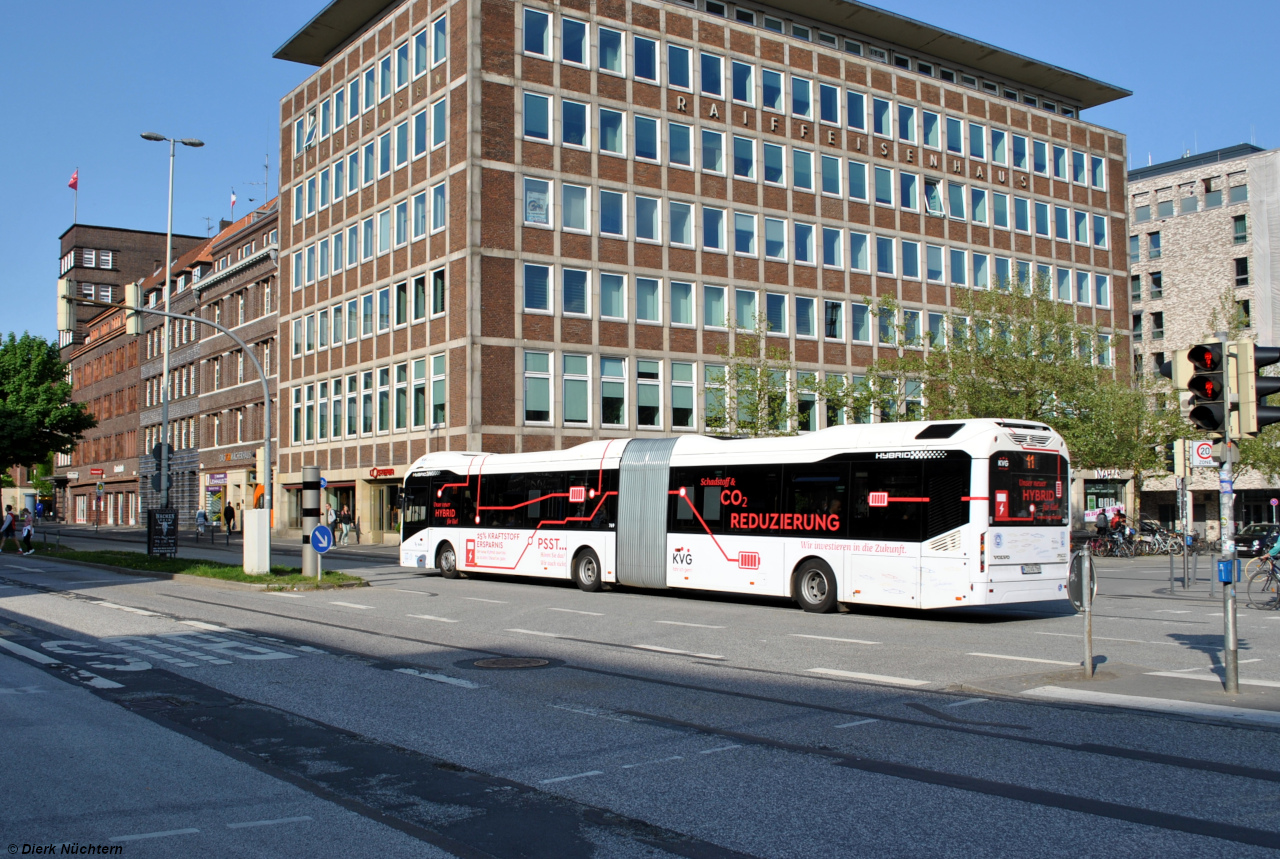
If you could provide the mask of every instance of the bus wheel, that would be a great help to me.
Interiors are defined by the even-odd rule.
[[[837,589],[834,575],[826,563],[816,558],[805,562],[799,567],[795,575],[793,594],[795,599],[802,609],[809,612],[824,613],[832,611],[837,606]]]
[[[456,565],[456,555],[452,544],[447,541],[441,544],[437,552],[436,561],[436,566],[440,571],[442,576],[447,579],[456,579],[460,577],[460,573]]]
[[[571,570],[571,576],[575,584],[582,590],[588,592],[596,592],[602,590],[602,580],[599,560],[595,552],[590,549],[584,549],[574,559]]]

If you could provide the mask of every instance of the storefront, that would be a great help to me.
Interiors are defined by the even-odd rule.
[[[353,479],[352,470],[346,469],[332,475],[322,474],[326,485],[321,491],[321,518],[325,516],[325,504],[331,505],[335,513],[340,514],[344,508],[350,511],[353,520],[350,538],[351,543],[399,543],[401,485],[402,476],[397,473],[402,469],[384,467],[363,470]],[[294,482],[283,485],[282,509],[285,528],[295,531],[302,530],[302,484]]]
[[[71,523],[105,526],[134,526],[138,524],[139,510],[136,478],[132,476],[123,480],[105,474],[87,475],[88,481],[81,478],[82,473],[69,472],[66,493],[70,514],[69,519]]]

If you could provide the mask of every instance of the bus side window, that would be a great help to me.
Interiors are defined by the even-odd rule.
[[[829,536],[842,536],[846,533],[848,505],[848,466],[844,463],[825,462],[812,464],[787,465],[784,470],[785,478],[781,512],[785,514],[798,514],[807,518],[795,523],[787,531]]]
[[[968,523],[970,503],[961,500],[970,494],[970,483],[973,461],[967,456],[929,464],[924,472],[924,495],[930,499],[926,507],[926,522],[922,538],[928,540]]]

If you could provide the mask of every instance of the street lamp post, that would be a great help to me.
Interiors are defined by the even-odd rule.
[[[170,500],[169,457],[169,421],[170,325],[169,317],[165,316],[163,322],[161,414],[161,460],[159,468],[161,499],[160,509],[168,509]],[[143,139],[155,142],[168,142],[170,146],[169,159],[168,200],[165,275],[163,283],[163,294],[166,310],[169,310],[172,267],[173,183],[176,143],[196,148],[204,146],[202,141],[193,138],[181,139],[169,138],[154,132],[148,132],[141,135]]]

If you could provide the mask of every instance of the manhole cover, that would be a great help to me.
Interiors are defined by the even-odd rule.
[[[478,668],[495,669],[520,669],[544,667],[550,664],[550,660],[537,658],[501,657],[499,658],[486,658],[474,661],[473,665]]]

